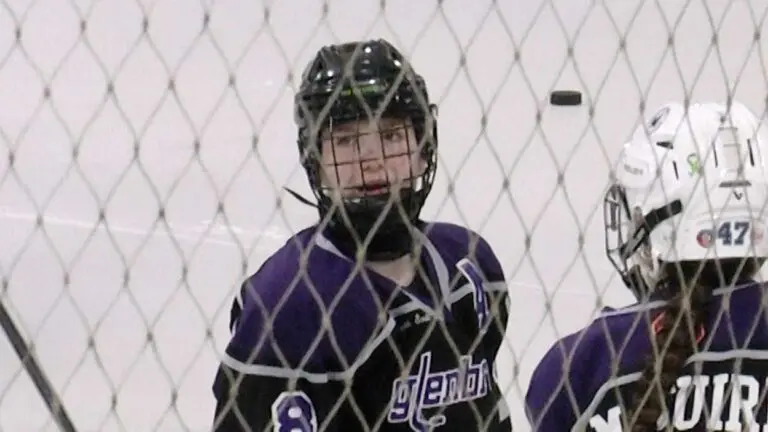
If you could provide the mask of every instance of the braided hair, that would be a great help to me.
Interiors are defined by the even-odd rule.
[[[706,331],[708,305],[714,288],[729,286],[748,277],[753,277],[762,265],[762,260],[734,258],[730,259],[699,261],[685,261],[662,264],[662,277],[656,289],[672,297],[654,319],[651,340],[652,352],[646,357],[641,377],[636,383],[630,398],[627,419],[631,432],[648,432],[657,430],[657,422],[663,412],[671,412],[667,404],[667,397],[673,385],[682,372],[687,359],[695,352]]]

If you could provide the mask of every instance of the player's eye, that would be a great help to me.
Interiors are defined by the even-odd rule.
[[[357,135],[349,134],[351,135],[337,135],[334,139],[334,143],[337,145],[344,146],[348,146],[356,143],[357,139]]]
[[[394,129],[385,130],[381,132],[381,136],[384,141],[395,142],[402,141],[404,138],[403,132],[401,128]]]

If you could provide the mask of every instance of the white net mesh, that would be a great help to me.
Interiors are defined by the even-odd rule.
[[[461,223],[485,235],[500,258],[510,285],[512,303],[506,342],[499,355],[499,374],[516,430],[528,430],[521,402],[533,367],[554,339],[582,326],[604,305],[618,306],[630,300],[604,256],[600,200],[619,147],[652,107],[671,99],[724,99],[733,95],[759,113],[764,112],[767,74],[761,37],[767,1],[529,0],[380,1],[367,0],[297,1],[1,0],[0,11],[0,295],[80,431],[207,430],[211,425],[214,401],[210,388],[221,350],[228,340],[228,307],[241,282],[293,233],[316,220],[316,212],[285,194],[283,185],[308,194],[295,143],[292,100],[299,73],[311,55],[323,44],[376,37],[386,37],[410,56],[440,107],[440,160],[435,188],[424,212],[424,217]],[[0,431],[54,430],[56,426],[5,338],[0,338]],[[553,87],[582,89],[586,105],[575,108],[547,107],[546,96]]]

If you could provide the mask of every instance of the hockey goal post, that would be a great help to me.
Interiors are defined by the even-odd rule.
[[[78,430],[200,431],[210,427],[213,404],[210,386],[227,334],[229,304],[241,281],[292,233],[315,220],[315,212],[284,193],[283,186],[308,190],[297,156],[291,102],[301,68],[319,45],[346,40],[384,36],[403,50],[426,78],[440,109],[440,160],[435,188],[424,217],[462,223],[486,236],[503,262],[512,298],[507,340],[499,356],[499,375],[517,430],[527,430],[522,401],[532,368],[555,338],[578,329],[606,305],[617,306],[630,301],[603,254],[601,198],[619,147],[652,107],[671,99],[740,99],[758,113],[764,112],[767,79],[762,36],[768,4],[767,0],[511,0],[432,0],[164,1],[0,0],[0,301],[26,344]],[[0,430],[55,430],[56,425],[25,368],[5,336],[0,339]],[[548,107],[547,93],[561,88],[582,90],[585,103],[579,107]]]

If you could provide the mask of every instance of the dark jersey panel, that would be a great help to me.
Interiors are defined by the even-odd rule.
[[[663,309],[663,302],[655,302],[649,305],[631,307],[606,313],[583,330],[568,336],[557,342],[543,358],[533,375],[526,399],[529,416],[534,430],[549,431],[589,430],[594,431],[618,430],[622,414],[651,350],[651,322]],[[706,421],[712,422],[711,430],[759,430],[737,427],[730,415],[752,404],[754,391],[759,390],[761,401],[753,415],[759,424],[765,423],[765,387],[768,376],[768,320],[762,304],[765,286],[755,283],[749,283],[733,288],[716,290],[709,307],[708,318],[697,353],[689,359],[685,370],[671,390],[668,402],[674,407],[671,419],[680,430],[696,430]],[[721,387],[727,383],[736,383],[736,398],[721,394]]]
[[[322,430],[330,432],[350,430],[348,419],[355,416],[350,403],[345,397],[346,383],[340,380],[320,381],[304,377],[285,378],[269,376],[265,374],[243,373],[226,365],[221,365],[217,374],[214,387],[217,400],[213,430],[220,432],[261,431],[309,431]],[[231,392],[235,392],[235,397],[226,397]]]
[[[438,316],[423,308],[414,308],[412,302],[406,300],[401,307],[393,309],[391,316],[396,320],[391,336],[373,354],[371,360],[362,366],[358,375],[358,382],[366,386],[369,377],[377,377],[378,387],[383,390],[365,394],[373,408],[372,415],[380,415],[383,409],[386,413],[384,430],[394,431],[427,430],[437,426],[445,426],[446,430],[460,427],[464,430],[509,430],[509,424],[499,417],[506,411],[498,404],[503,402],[503,398],[492,377],[492,369],[495,356],[487,356],[480,342],[481,337],[472,328],[468,329],[450,315]]]
[[[300,420],[304,425],[297,430],[373,430],[388,431],[465,430],[511,431],[505,403],[491,373],[506,325],[507,295],[500,264],[485,241],[461,227],[445,224],[425,226],[419,276],[410,286],[401,287],[372,271],[358,269],[323,236],[315,236],[311,229],[301,232],[276,253],[245,284],[231,312],[233,333],[214,385],[222,431],[248,430],[243,423],[255,431]]]

